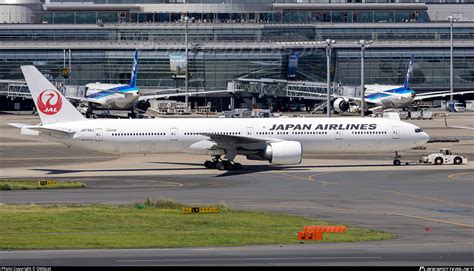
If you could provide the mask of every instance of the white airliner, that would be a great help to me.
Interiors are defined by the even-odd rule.
[[[257,118],[253,119],[231,118],[133,119],[85,119],[34,66],[21,66],[22,70],[39,113],[42,123],[38,125],[28,125],[15,123],[9,124],[21,129],[22,134],[33,134],[43,136],[50,140],[81,148],[111,153],[191,153],[211,155],[213,159],[203,163],[207,168],[228,169],[240,169],[242,165],[234,162],[236,155],[243,155],[252,160],[265,160],[278,165],[291,165],[301,163],[303,154],[314,153],[318,154],[331,153],[369,153],[392,152],[396,154],[394,164],[399,166],[398,153],[427,142],[430,137],[417,126],[398,120],[379,118],[342,117],[338,118]]]
[[[91,114],[94,106],[100,106],[109,109],[128,110],[128,109],[132,110],[132,115],[134,112],[134,105],[139,101],[146,101],[152,99],[157,99],[174,97],[179,96],[187,96],[216,93],[231,92],[227,90],[203,91],[197,92],[162,94],[149,94],[145,95],[141,94],[137,85],[138,67],[138,49],[136,49],[129,84],[108,84],[99,82],[86,84],[85,87],[85,97],[67,96],[68,99],[88,103],[89,105],[89,114]],[[167,90],[159,90],[162,92]]]
[[[366,84],[365,87],[366,88],[364,100],[367,105],[367,109],[373,113],[388,109],[402,109],[408,107],[414,102],[426,99],[450,96],[452,92],[448,91],[442,91],[416,94],[414,90],[410,88],[410,83],[413,72],[414,55],[412,55],[409,63],[405,81],[402,86],[392,85]],[[339,113],[348,111],[350,107],[350,101],[354,102],[360,106],[361,101],[360,97],[347,96],[333,95],[334,100],[333,105],[334,110]],[[474,91],[464,91],[460,92],[454,92],[454,95],[461,95],[474,93]]]

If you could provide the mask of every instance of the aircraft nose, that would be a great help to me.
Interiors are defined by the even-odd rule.
[[[430,136],[426,133],[424,132],[419,133],[415,134],[415,143],[416,145],[420,145],[424,144],[429,140]]]

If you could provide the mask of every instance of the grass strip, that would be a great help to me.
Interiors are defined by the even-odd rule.
[[[80,188],[84,188],[86,185],[83,183],[75,181],[52,181],[56,183],[50,184],[46,184],[44,185],[40,184],[41,181],[46,182],[53,180],[0,180],[0,190],[24,190],[47,189],[59,189]]]
[[[204,214],[182,214],[181,209],[184,205],[164,200],[153,202],[148,200],[144,203],[122,206],[100,204],[96,205],[0,205],[0,227],[2,231],[0,238],[0,249],[61,249],[84,248],[157,248],[180,247],[235,246],[263,244],[292,244],[301,243],[297,239],[297,233],[306,225],[335,225],[329,222],[298,216],[261,212],[233,210],[221,205],[220,213]],[[321,242],[349,242],[394,239],[394,234],[374,230],[348,226],[347,233],[324,233],[322,241],[305,241],[306,243]]]

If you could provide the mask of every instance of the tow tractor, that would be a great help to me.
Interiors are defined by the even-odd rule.
[[[442,165],[443,164],[454,164],[456,165],[467,164],[468,160],[468,159],[460,155],[452,153],[450,149],[448,148],[441,148],[439,152],[437,153],[433,153],[423,157],[423,158],[419,160],[419,163],[428,164]]]

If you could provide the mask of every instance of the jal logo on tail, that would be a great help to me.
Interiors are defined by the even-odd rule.
[[[57,91],[53,90],[46,90],[42,92],[41,92],[37,100],[37,103],[39,111],[47,115],[53,115],[57,113],[61,110],[62,106],[62,101],[61,97]]]

